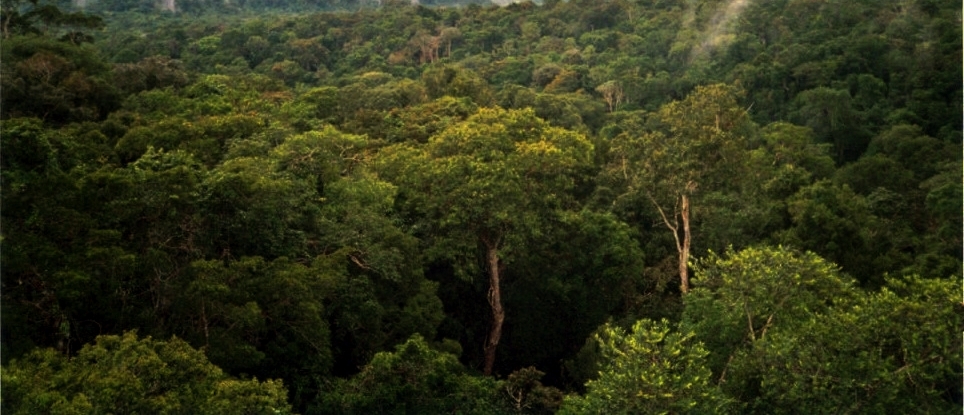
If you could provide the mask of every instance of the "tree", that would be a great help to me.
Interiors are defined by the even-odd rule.
[[[867,292],[855,287],[855,281],[840,272],[835,265],[812,253],[801,253],[785,247],[762,247],[729,252],[724,256],[713,254],[698,263],[694,290],[686,297],[682,328],[695,332],[697,339],[704,341],[710,354],[708,365],[722,390],[743,403],[743,413],[825,413],[829,412],[870,413],[893,411],[904,413],[949,413],[960,409],[960,392],[954,385],[961,375],[959,339],[954,339],[964,325],[954,283],[947,280],[928,280],[917,277],[889,278],[879,291]]]
[[[114,82],[117,87],[128,94],[132,94],[146,90],[168,87],[172,87],[176,89],[182,88],[188,84],[188,74],[183,70],[181,62],[164,56],[150,56],[136,63],[119,64],[114,67]]]
[[[798,253],[789,247],[766,248],[749,248],[736,252],[731,250],[724,256],[711,253],[696,265],[696,287],[686,299],[682,326],[697,333],[699,339],[705,342],[712,353],[709,364],[720,384],[728,380],[727,367],[746,345],[766,338],[777,327],[796,327],[812,313],[820,313],[836,302],[852,297],[853,284],[849,278],[840,275],[835,265],[812,253]]]
[[[443,317],[441,300],[434,294],[438,284],[424,279],[422,262],[417,239],[404,230],[393,209],[398,191],[395,186],[374,176],[365,168],[372,145],[365,137],[342,133],[329,126],[321,130],[290,136],[270,153],[284,172],[312,185],[317,190],[316,207],[305,225],[309,249],[338,263],[346,277],[338,279],[325,303],[327,316],[332,328],[332,342],[340,346],[334,349],[335,374],[353,374],[377,352],[406,339],[415,332],[434,339],[436,327]]]
[[[421,78],[429,96],[434,99],[447,95],[453,97],[469,97],[476,105],[490,105],[494,100],[493,94],[487,82],[472,70],[456,66],[446,65],[442,66],[432,66],[424,71]]]
[[[278,172],[274,161],[266,158],[256,157],[241,157],[225,161],[212,170],[200,185],[201,211],[210,227],[210,238],[217,246],[212,248],[225,256],[261,256],[271,259],[281,256],[297,257],[307,251],[305,222],[310,219],[316,207],[312,200],[318,195],[310,182],[298,180],[285,172]]]
[[[489,281],[488,300],[492,314],[492,322],[485,348],[484,373],[492,373],[505,315],[502,303],[501,280],[505,268],[517,255],[521,255],[530,240],[539,238],[546,226],[550,226],[555,210],[568,208],[577,172],[591,164],[592,146],[582,135],[547,125],[530,110],[481,109],[477,114],[431,138],[424,147],[401,146],[385,153],[386,174],[392,169],[413,208],[425,217],[435,240],[430,255],[455,261],[463,275],[472,275],[477,248],[481,248]]]
[[[206,350],[213,362],[231,372],[286,379],[291,389],[292,403],[300,406],[317,393],[319,380],[330,373],[333,358],[325,304],[333,298],[337,284],[344,279],[345,261],[338,257],[318,257],[308,267],[282,257],[269,262],[259,257],[243,257],[235,261],[203,260],[191,263],[188,272],[192,278],[181,286],[173,315],[177,325],[174,329],[193,343]]]
[[[766,125],[752,141],[752,150],[747,150],[740,160],[739,180],[731,180],[726,187],[710,190],[700,194],[698,238],[702,241],[701,248],[709,250],[720,250],[732,247],[738,250],[755,245],[791,225],[791,217],[787,211],[786,200],[800,189],[820,179],[830,177],[834,169],[834,161],[829,155],[829,144],[815,144],[811,129],[782,122]]]
[[[948,279],[890,278],[879,292],[860,292],[852,301],[837,299],[828,311],[815,312],[797,321],[799,325],[791,330],[774,332],[767,340],[755,343],[743,362],[736,362],[733,377],[743,377],[748,385],[760,395],[749,404],[748,412],[774,414],[843,412],[848,413],[956,413],[962,411],[960,381],[962,375],[960,334],[964,323],[959,284]]]
[[[89,241],[87,231],[92,225],[91,217],[80,207],[77,180],[68,173],[76,166],[80,146],[70,137],[45,128],[40,119],[13,119],[0,122],[0,145],[5,149],[0,160],[0,177],[3,183],[0,193],[2,197],[2,226],[3,248],[0,252],[3,265],[0,282],[2,286],[4,324],[3,353],[9,356],[17,356],[38,344],[69,350],[72,335],[70,322],[78,308],[90,305],[88,274],[78,266],[99,262],[96,255],[84,255],[104,246],[94,241]],[[113,255],[121,263],[123,255]]]
[[[867,286],[878,286],[883,282],[881,273],[874,269],[877,251],[875,234],[883,230],[879,228],[881,221],[871,212],[867,199],[857,194],[848,185],[836,185],[827,180],[823,180],[802,188],[795,194],[787,199],[787,210],[791,219],[791,227],[776,234],[775,238],[782,243],[813,251],[840,265],[843,269]]]
[[[89,121],[103,119],[111,111],[117,108],[120,98],[115,87],[110,82],[110,68],[93,46],[88,44],[76,45],[69,42],[60,42],[44,36],[19,36],[4,40],[2,48],[3,64],[0,68],[0,83],[3,103],[2,114],[3,118],[35,116],[49,123],[65,124],[71,121]]]
[[[629,132],[622,133],[613,140],[610,150],[610,160],[604,175],[623,183],[625,191],[622,197],[633,199],[643,196],[656,208],[663,223],[672,233],[676,247],[681,290],[685,295],[689,290],[689,278],[688,265],[692,241],[692,200],[701,186],[706,190],[721,188],[726,181],[735,181],[739,176],[740,159],[744,157],[750,123],[745,110],[737,105],[738,91],[726,85],[719,84],[698,88],[683,101],[675,101],[660,108],[654,117],[660,129],[636,135]]]
[[[320,402],[327,413],[346,414],[373,413],[411,414],[436,413],[495,414],[507,412],[499,400],[500,383],[490,378],[481,378],[470,375],[453,354],[432,349],[420,335],[415,335],[396,347],[395,352],[379,352],[359,373],[346,381],[341,381],[321,396]]]
[[[103,29],[105,25],[101,17],[80,12],[65,12],[53,4],[31,0],[26,1],[31,4],[27,8],[22,0],[15,0],[4,4],[0,11],[0,32],[5,40],[16,35],[40,34],[53,36],[57,34],[63,34],[58,40],[76,44],[84,42],[92,42],[93,38],[81,30],[92,30]]]
[[[561,391],[552,387],[545,387],[539,380],[546,374],[530,366],[511,373],[503,383],[505,392],[508,396],[510,405],[516,413],[554,414],[562,402],[563,396]]]
[[[445,42],[446,48],[446,57],[451,57],[452,43],[462,38],[462,32],[456,27],[445,27],[440,30],[440,37],[442,42]]]
[[[644,277],[645,256],[636,239],[635,229],[607,212],[598,212],[583,208],[578,211],[562,211],[551,228],[543,230],[543,242],[531,244],[506,272],[507,288],[502,300],[513,316],[504,333],[500,359],[501,365],[515,368],[533,365],[549,372],[558,367],[561,360],[570,358],[570,354],[584,344],[587,337],[607,320],[623,315],[655,315],[660,312],[671,313],[666,305],[659,303],[663,289],[651,279]],[[469,327],[480,327],[465,321]]]
[[[604,361],[598,379],[587,382],[587,393],[582,397],[571,395],[565,399],[559,414],[702,413],[706,414],[727,413],[732,403],[712,381],[710,370],[706,367],[704,359],[709,353],[692,332],[681,332],[672,330],[668,321],[639,320],[633,325],[631,333],[619,327],[604,326],[595,337],[600,346]]]
[[[621,86],[617,81],[608,81],[596,87],[596,91],[602,95],[608,106],[610,113],[614,112],[623,101],[625,99],[625,95]]]
[[[415,34],[409,42],[409,45],[419,50],[419,58],[421,64],[430,63],[435,63],[438,59],[438,50],[440,47],[443,40],[441,36],[434,36],[426,31],[420,31]]]
[[[292,409],[286,401],[286,390],[280,381],[237,380],[229,377],[208,361],[204,354],[176,337],[168,341],[153,340],[149,337],[139,339],[134,332],[122,334],[99,336],[94,344],[85,345],[74,358],[69,358],[50,349],[38,349],[3,368],[2,385],[4,392],[2,411],[13,414],[53,413],[183,413],[214,414],[290,414]]]
[[[856,160],[865,150],[870,140],[870,133],[860,124],[862,115],[854,109],[851,102],[852,98],[847,90],[838,90],[824,87],[820,87],[801,92],[794,101],[799,109],[795,117],[800,123],[812,128],[821,140],[833,144],[837,163],[841,164]]]

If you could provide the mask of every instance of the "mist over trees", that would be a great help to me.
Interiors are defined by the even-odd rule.
[[[336,0],[303,1],[95,0],[83,2],[12,1],[0,6],[0,296],[1,410],[12,413],[361,413],[960,413],[961,408],[962,256],[961,6],[946,1],[556,0],[494,4],[487,2]]]

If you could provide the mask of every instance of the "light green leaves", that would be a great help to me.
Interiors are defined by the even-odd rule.
[[[943,413],[955,406],[949,391],[962,372],[956,356],[960,354],[959,334],[964,324],[955,285],[949,281],[916,278],[890,278],[880,292],[862,292],[849,278],[841,276],[836,266],[811,253],[800,253],[783,247],[771,248],[751,248],[721,256],[713,254],[698,263],[694,290],[686,299],[682,329],[694,331],[698,339],[705,341],[709,351],[708,362],[716,381],[726,393],[746,403],[744,410],[754,413],[826,413],[842,411],[853,413]]]
[[[705,366],[704,359],[708,353],[692,332],[685,333],[671,329],[669,321],[659,321],[641,320],[635,323],[630,333],[618,327],[604,326],[596,336],[605,362],[598,379],[587,383],[587,394],[583,397],[572,395],[566,398],[560,414],[620,414],[653,413],[726,413],[730,403],[717,386],[712,383],[710,370]]]
[[[278,381],[237,380],[227,377],[219,368],[208,362],[203,353],[192,348],[185,342],[176,338],[166,341],[153,340],[149,337],[140,339],[132,331],[120,336],[99,336],[95,344],[87,345],[73,358],[67,358],[52,350],[37,350],[3,369],[3,411],[13,414],[56,413],[69,414],[118,413],[287,414],[291,412],[284,386]]]

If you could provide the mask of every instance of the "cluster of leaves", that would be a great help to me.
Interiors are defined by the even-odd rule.
[[[961,345],[957,336],[964,324],[954,282],[946,280],[927,280],[916,277],[890,279],[878,293],[853,290],[853,281],[813,253],[799,253],[781,246],[730,251],[723,257],[713,254],[698,263],[694,290],[686,297],[682,320],[675,326],[666,321],[639,320],[629,333],[618,327],[605,326],[595,335],[603,358],[599,378],[588,382],[585,396],[568,396],[559,413],[831,413],[870,413],[896,411],[903,413],[950,413],[960,410],[959,378]]]
[[[515,414],[522,413],[541,414],[554,413],[562,401],[562,392],[555,388],[544,386],[539,380],[545,374],[532,367],[517,370],[503,380],[471,374],[458,360],[460,346],[453,344],[430,345],[418,334],[397,346],[393,352],[380,352],[357,374],[349,379],[338,381],[331,392],[322,398],[319,409],[326,413],[340,414],[375,413],[398,414],[447,413],[474,414]]]
[[[952,337],[962,326],[949,279],[962,275],[960,89],[960,29],[955,8],[926,1],[870,3],[575,0],[488,7],[433,8],[390,2],[353,13],[197,15],[126,13],[111,14],[104,32],[91,36],[101,20],[36,4],[4,3],[0,121],[4,399],[11,411],[98,411],[112,398],[141,412],[288,409],[281,393],[298,413],[495,413],[778,412],[782,411],[935,412],[958,409],[959,346]],[[106,383],[80,381],[128,355],[152,368],[96,375]],[[169,392],[151,379],[187,379],[200,371],[203,389]],[[112,381],[131,384],[116,395],[103,395]],[[137,341],[131,330],[162,340]],[[240,10],[274,5],[238,3]],[[174,370],[154,368],[188,359]],[[131,8],[106,1],[95,7]]]
[[[644,413],[724,413],[732,403],[712,381],[712,375],[703,362],[708,353],[702,344],[695,342],[693,333],[671,332],[669,321],[638,320],[629,333],[619,327],[603,326],[596,335],[601,351],[604,367],[598,379],[590,380],[586,385],[588,390],[585,396],[571,395],[566,400],[560,414],[577,414],[600,413],[619,414]]]
[[[219,368],[208,361],[204,354],[177,338],[166,341],[156,341],[149,337],[140,339],[133,332],[120,335],[99,336],[95,343],[84,346],[76,356],[69,358],[51,349],[37,350],[3,369],[4,398],[2,404],[3,411],[16,414],[56,413],[67,414],[106,413],[186,413],[209,414],[292,413],[285,389],[279,381],[240,380],[229,377]]]

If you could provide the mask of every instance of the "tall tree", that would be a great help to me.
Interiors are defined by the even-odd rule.
[[[655,207],[663,224],[672,232],[676,247],[681,290],[685,295],[689,290],[688,264],[692,242],[692,220],[693,198],[702,187],[713,189],[738,176],[738,170],[743,164],[739,160],[744,157],[750,122],[746,111],[737,104],[739,93],[735,88],[721,84],[699,87],[685,99],[665,105],[655,114],[655,129],[638,135],[627,132],[616,137],[611,144],[609,164],[603,174],[626,185],[623,197],[633,199],[644,198]]]
[[[431,253],[435,258],[452,260],[464,276],[477,271],[476,254],[481,252],[489,280],[488,301],[492,315],[492,323],[484,349],[484,372],[491,375],[505,317],[501,289],[504,269],[513,258],[524,251],[529,242],[540,237],[553,220],[554,211],[571,207],[570,193],[581,168],[588,168],[592,158],[593,145],[582,135],[550,126],[529,110],[482,109],[477,114],[431,138],[424,147],[402,146],[384,153],[385,168],[393,169],[409,202],[426,220],[435,239]]]

